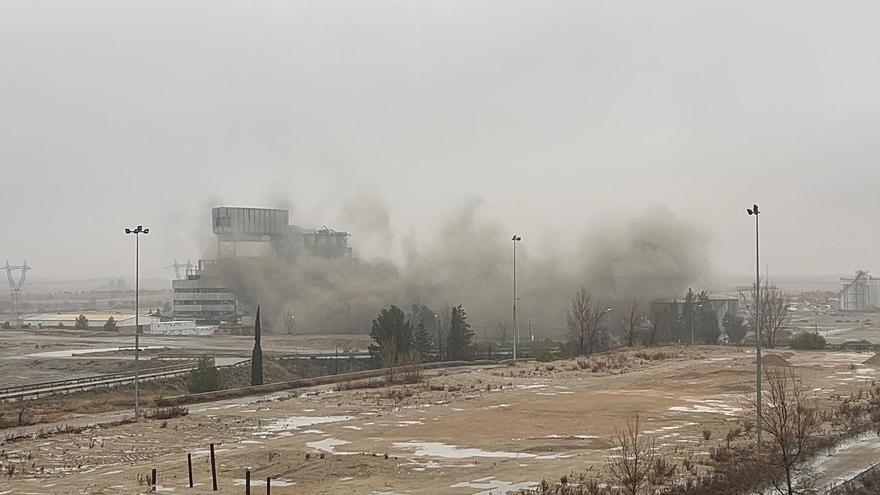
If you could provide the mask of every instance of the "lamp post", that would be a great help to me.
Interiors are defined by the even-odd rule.
[[[694,344],[694,316],[693,305],[692,303],[688,311],[691,313],[687,316],[689,316],[690,330],[691,337],[690,340],[690,345],[693,346]]]
[[[513,339],[513,360],[516,361],[517,357],[517,342],[518,338],[517,317],[517,303],[516,280],[516,250],[517,242],[521,241],[522,237],[516,234],[512,236],[513,246],[513,328],[514,332]]]
[[[139,417],[139,369],[139,336],[140,332],[139,317],[139,237],[141,234],[145,235],[149,233],[149,228],[144,228],[141,224],[133,229],[125,228],[125,234],[134,234],[136,238],[136,284],[135,335],[135,350],[134,373],[134,415],[136,419]]]
[[[694,305],[691,305],[691,312],[689,320],[690,320],[691,346],[695,345],[694,320]],[[701,325],[700,326],[701,334],[703,330],[702,309],[703,306],[701,302],[696,305],[697,314],[699,312]]]
[[[705,336],[704,323],[704,317],[703,304],[699,303],[697,307],[699,315],[700,326],[699,327],[700,332],[701,336]],[[717,340],[715,343],[717,344]]]
[[[761,320],[760,279],[759,244],[759,224],[758,215],[761,213],[757,204],[754,204],[752,208],[747,209],[748,215],[755,217],[755,246],[756,268],[755,297],[755,312],[757,344],[756,349],[756,410],[756,417],[757,439],[759,445],[762,441],[762,343]]]

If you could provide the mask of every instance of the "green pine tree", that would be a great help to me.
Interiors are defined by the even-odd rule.
[[[87,317],[83,314],[81,314],[76,318],[75,323],[75,328],[78,329],[87,329],[89,326],[89,321]]]
[[[473,339],[474,333],[471,329],[467,319],[466,311],[462,308],[462,304],[452,308],[451,315],[449,333],[447,341],[447,355],[449,360],[463,360],[468,359],[472,356],[473,346]]]
[[[110,316],[106,322],[104,323],[103,328],[106,331],[116,331],[117,329],[117,323],[114,317]]]
[[[413,324],[407,320],[404,313],[399,307],[392,305],[387,309],[383,309],[372,323],[372,328],[370,334],[374,341],[368,349],[372,357],[378,362],[383,355],[385,361],[396,361],[396,357],[412,350],[413,334]]]

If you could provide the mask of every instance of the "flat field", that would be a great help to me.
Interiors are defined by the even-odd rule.
[[[705,458],[712,447],[724,443],[726,434],[748,416],[739,403],[743,393],[754,386],[755,355],[751,349],[731,347],[666,347],[641,350],[621,350],[578,360],[457,368],[426,373],[422,383],[366,388],[360,382],[284,393],[194,405],[185,417],[87,429],[73,433],[21,439],[4,444],[0,462],[16,464],[15,474],[0,482],[0,493],[146,493],[145,475],[154,467],[159,472],[159,492],[212,493],[207,446],[215,443],[220,493],[244,493],[245,469],[250,469],[256,493],[263,493],[266,477],[272,477],[272,493],[281,494],[459,494],[496,493],[591,468],[601,469],[614,448],[612,437],[628,417],[639,413],[642,431],[654,437],[661,452],[672,458]],[[880,370],[863,364],[871,355],[854,353],[779,351],[774,359],[789,362],[822,401],[870,385]],[[192,454],[196,488],[188,489],[186,456]]]

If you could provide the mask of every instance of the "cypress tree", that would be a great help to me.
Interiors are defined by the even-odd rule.
[[[263,359],[261,345],[261,331],[260,310],[260,306],[258,305],[256,313],[254,330],[255,342],[252,354],[251,369],[251,385],[263,385]]]

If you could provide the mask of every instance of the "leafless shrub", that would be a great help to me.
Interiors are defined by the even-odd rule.
[[[401,388],[397,388],[391,389],[386,392],[386,398],[393,400],[398,403],[409,397],[413,396],[416,393],[412,389],[405,387]]]
[[[171,407],[157,408],[148,411],[145,417],[151,419],[159,419],[164,420],[186,416],[189,412],[189,408],[182,406],[169,406]]]
[[[414,351],[408,351],[410,352],[402,353],[398,358],[398,364],[402,371],[402,379],[403,383],[411,384],[420,382],[423,378],[422,369],[420,362],[420,356],[418,352]]]
[[[17,418],[18,418],[17,422],[17,426],[24,426],[26,423],[26,419],[25,415],[31,403],[32,402],[29,400],[24,401],[19,409]]]
[[[741,434],[741,429],[737,427],[738,428],[732,428],[727,432],[726,437],[726,445],[728,449],[730,449],[732,441]]]
[[[769,435],[771,446],[768,462],[773,466],[777,466],[784,474],[781,481],[773,477],[772,483],[777,493],[789,495],[802,492],[796,485],[799,479],[802,486],[808,478],[808,472],[804,462],[810,450],[810,444],[821,425],[814,399],[809,396],[806,388],[791,369],[777,369],[766,369],[763,392],[763,406],[761,412],[762,430]],[[743,402],[753,411],[757,411],[757,402],[755,394],[747,394]]]
[[[655,443],[653,438],[649,440],[641,434],[638,414],[634,417],[627,418],[625,429],[616,433],[615,442],[619,452],[608,459],[606,466],[610,479],[621,488],[623,495],[639,495],[650,487],[650,480],[649,475],[654,467],[656,455]]]
[[[379,388],[385,387],[387,384],[383,379],[371,379],[369,380],[347,381],[339,382],[334,385],[334,390],[339,391]]]

